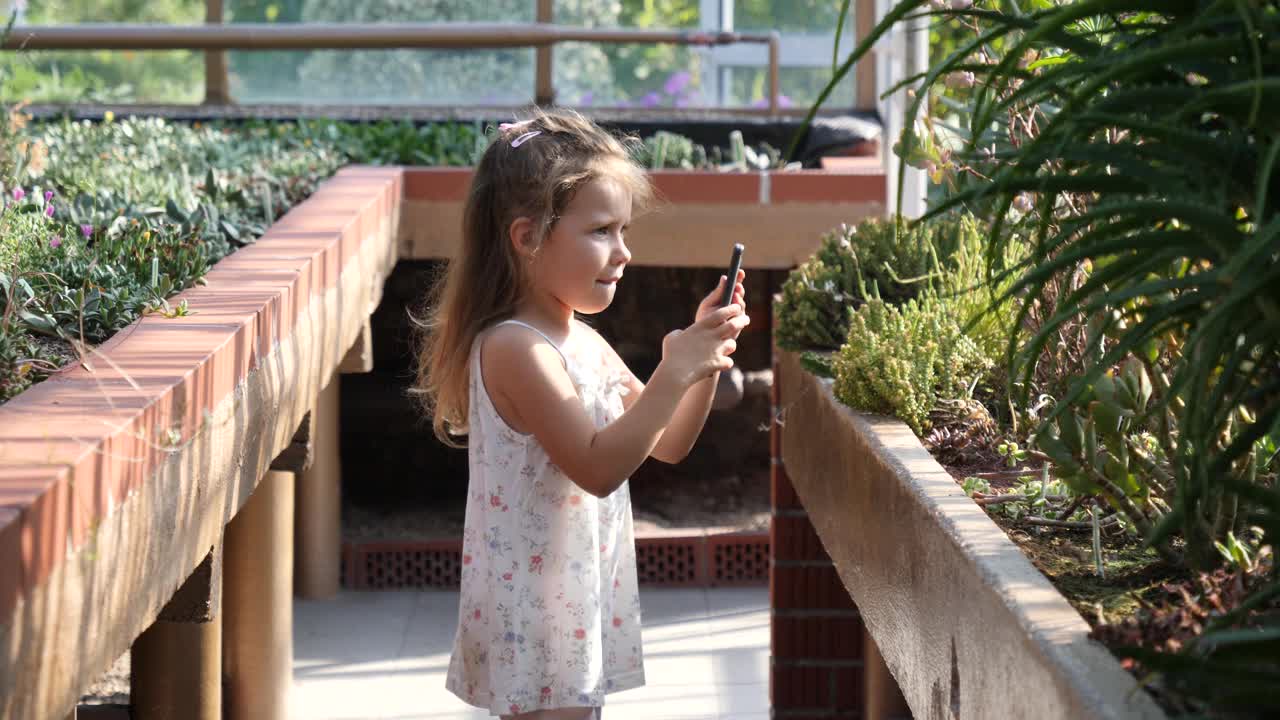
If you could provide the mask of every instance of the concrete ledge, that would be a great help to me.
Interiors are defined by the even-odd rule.
[[[194,314],[177,318],[146,316],[101,346],[88,367],[75,367],[29,390],[0,409],[0,707],[2,718],[63,718],[70,712],[84,683],[105,670],[157,616],[194,569],[220,542],[225,525],[245,502],[360,332],[396,259],[394,233],[403,183],[400,169],[345,168],[275,224],[260,241],[217,263],[202,285],[181,294]]]
[[[822,234],[842,223],[853,223],[865,217],[884,214],[886,183],[879,157],[854,158],[838,171],[812,170],[785,172],[724,173],[709,171],[664,170],[651,172],[661,202],[655,210],[634,220],[628,244],[633,253],[632,264],[677,267],[718,267],[726,262],[727,249],[734,241],[746,244],[745,267],[757,269],[788,269],[801,263],[817,249]],[[471,168],[406,168],[404,214],[400,239],[400,257],[408,259],[444,259],[452,256],[460,239],[463,206],[472,174]]]
[[[939,720],[957,718],[1165,718],[1164,714],[1106,648],[1088,638],[1089,627],[1067,601],[933,459],[906,425],[893,419],[855,413],[834,399],[830,383],[803,371],[795,354],[779,352],[781,456],[799,498],[916,718]]]

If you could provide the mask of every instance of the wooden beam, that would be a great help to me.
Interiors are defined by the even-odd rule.
[[[314,456],[313,439],[315,435],[315,414],[313,410],[306,413],[294,434],[292,441],[271,463],[270,470],[277,471],[300,473],[309,468],[313,462]]]

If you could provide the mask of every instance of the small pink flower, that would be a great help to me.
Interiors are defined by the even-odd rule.
[[[491,494],[490,500],[491,506],[495,507],[499,507],[502,505],[502,501],[499,495]]]
[[[474,619],[479,620],[481,617],[481,612],[479,608],[475,609],[473,615]]]
[[[62,239],[60,235],[54,234],[51,238],[49,244],[51,248],[58,248],[62,243]]]
[[[469,554],[464,554],[463,559],[463,565],[467,565],[471,564],[472,560],[472,556]]]
[[[50,202],[54,195],[54,191],[50,190],[46,190],[44,194],[44,198],[46,203]]]
[[[549,696],[552,691],[549,686],[545,686],[541,688],[541,695],[545,696]]]
[[[586,634],[584,628],[579,628],[574,631],[574,637],[580,640],[585,638]]]
[[[24,189],[20,187],[15,187],[12,192],[12,196],[15,201],[20,201],[24,198],[26,194]]]
[[[509,573],[504,573],[502,577],[506,581],[510,581],[513,577],[512,573],[508,572]]]
[[[521,709],[518,704],[512,704],[509,709],[514,714],[520,713]]]
[[[612,621],[614,627],[621,627],[623,620],[619,617],[615,616]]]
[[[976,82],[976,75],[971,71],[951,72],[947,77],[945,83],[949,88],[970,88],[974,86]]]
[[[572,495],[569,499],[569,503],[576,506],[581,504],[582,500],[581,496],[577,495]]]
[[[52,218],[55,211],[54,206],[50,205],[46,205],[44,213],[47,217]]]
[[[80,229],[82,234],[85,238],[89,238],[93,233],[93,226],[88,224],[81,224]]]

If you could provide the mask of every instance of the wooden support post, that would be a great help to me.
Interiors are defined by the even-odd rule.
[[[863,634],[864,682],[864,711],[862,717],[866,720],[897,720],[905,718],[911,718],[912,714],[895,680],[892,676],[873,638],[864,626]]]
[[[876,71],[877,56],[874,51],[865,55],[856,65],[854,70],[855,78],[855,109],[862,111],[875,111],[877,104]],[[876,0],[857,0],[854,11],[855,33],[855,40],[851,47],[855,47],[864,39],[876,25],[875,8]]]
[[[205,91],[204,104],[213,104],[222,105],[231,104],[231,100],[228,85],[227,59],[225,51],[216,50],[205,50]],[[223,20],[223,0],[206,0],[206,24],[221,24]]]
[[[367,373],[373,371],[373,349],[371,323],[366,319],[360,334],[339,365],[337,371],[343,374],[354,374]]]
[[[555,103],[555,93],[553,83],[553,53],[554,45],[545,45],[537,48],[535,52],[535,104],[542,106],[549,106]],[[536,9],[536,22],[549,24],[554,21],[553,0],[537,0]]]
[[[333,597],[338,591],[340,576],[341,532],[341,473],[339,447],[340,375],[336,373],[321,392],[313,409],[312,464],[299,475],[295,504],[296,508],[294,586],[298,597],[313,599]]]
[[[180,717],[195,720],[221,720],[221,642],[220,601],[222,568],[220,549],[214,549],[176,592],[154,623],[137,638],[131,648],[131,668],[130,689],[131,717],[141,720],[163,720]]]
[[[288,720],[292,677],[292,592],[294,474],[269,470],[242,508],[226,527],[225,540],[223,616],[223,666],[225,716],[230,720]]]

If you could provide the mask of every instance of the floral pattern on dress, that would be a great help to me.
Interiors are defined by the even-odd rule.
[[[463,538],[459,621],[445,687],[465,701],[497,715],[563,707],[604,705],[604,695],[644,685],[640,627],[641,620],[629,486],[625,482],[609,496],[599,499],[582,490],[558,469],[533,437],[516,432],[501,419],[486,392],[480,374],[478,340],[471,354],[469,485]],[[622,414],[628,373],[611,370],[603,349],[593,343],[577,343],[573,349],[561,349],[567,371],[596,427],[602,427]]]

